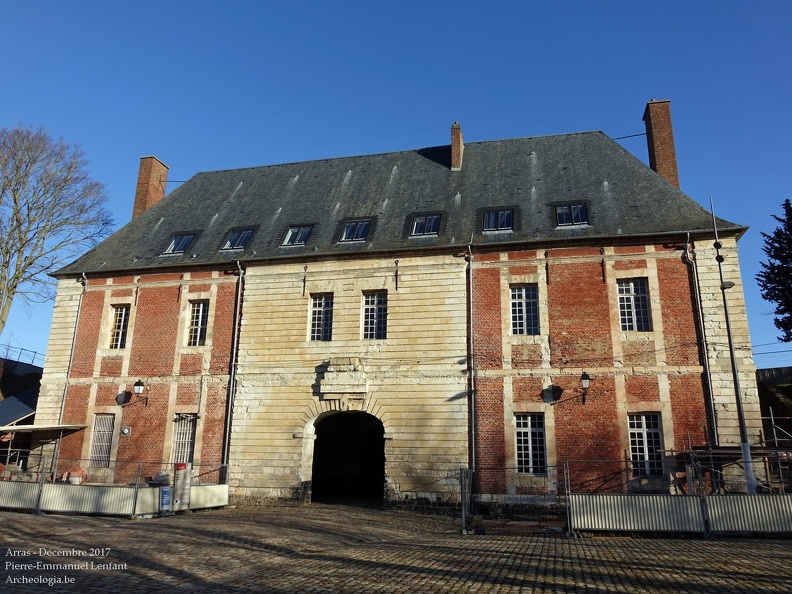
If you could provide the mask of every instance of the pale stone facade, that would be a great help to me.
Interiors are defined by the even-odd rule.
[[[304,265],[251,266],[246,272],[236,391],[233,410],[230,461],[230,483],[239,498],[293,498],[295,489],[311,481],[316,425],[331,414],[362,410],[382,422],[384,433],[386,497],[390,500],[440,494],[452,501],[458,499],[459,468],[468,466],[468,430],[466,374],[467,341],[465,259],[451,256],[427,256],[398,260],[381,258],[320,262]],[[362,339],[363,293],[371,290],[387,291],[387,339],[375,340]],[[310,340],[312,294],[333,294],[332,341]]]
[[[736,398],[724,311],[723,296],[715,249],[712,242],[699,242],[696,249],[696,257],[706,335],[719,442],[721,446],[736,446],[741,442],[736,408]],[[734,282],[734,287],[725,290],[726,295],[740,389],[749,444],[760,443],[762,424],[756,382],[756,370],[753,360],[742,281],[738,259],[738,247],[734,238],[721,238],[722,247],[719,251],[724,258],[722,265],[724,282]]]

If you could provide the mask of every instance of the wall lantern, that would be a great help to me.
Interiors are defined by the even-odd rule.
[[[583,390],[582,397],[582,404],[586,405],[586,400],[587,392],[589,388],[590,384],[590,376],[584,371],[580,378],[581,386]]]
[[[140,400],[144,400],[144,406],[148,406],[148,397],[142,397],[143,392],[146,390],[146,386],[142,380],[139,380],[132,385],[134,395]],[[116,396],[116,403],[120,406],[125,406],[131,403],[132,395],[127,389]]]

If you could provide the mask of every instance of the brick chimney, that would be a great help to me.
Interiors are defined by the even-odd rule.
[[[652,100],[647,103],[643,118],[646,128],[650,167],[675,187],[680,188],[670,110],[670,100]]]
[[[140,165],[135,198],[132,217],[134,219],[163,198],[165,194],[165,186],[167,178],[168,167],[154,156],[140,157]]]
[[[460,171],[461,169],[464,147],[463,137],[460,125],[458,122],[454,122],[451,128],[451,171]]]

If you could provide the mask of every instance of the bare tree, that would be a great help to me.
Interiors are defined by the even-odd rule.
[[[19,126],[12,129],[0,128],[0,333],[4,327],[14,298],[18,297],[25,302],[43,302],[54,297],[54,281],[47,274],[69,261],[107,235],[115,223],[105,205],[107,195],[104,185],[90,178],[86,157],[80,148],[52,138],[44,129]]]

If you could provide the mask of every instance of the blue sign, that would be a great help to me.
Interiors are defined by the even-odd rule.
[[[160,511],[169,511],[171,508],[171,486],[161,486],[160,489]]]

